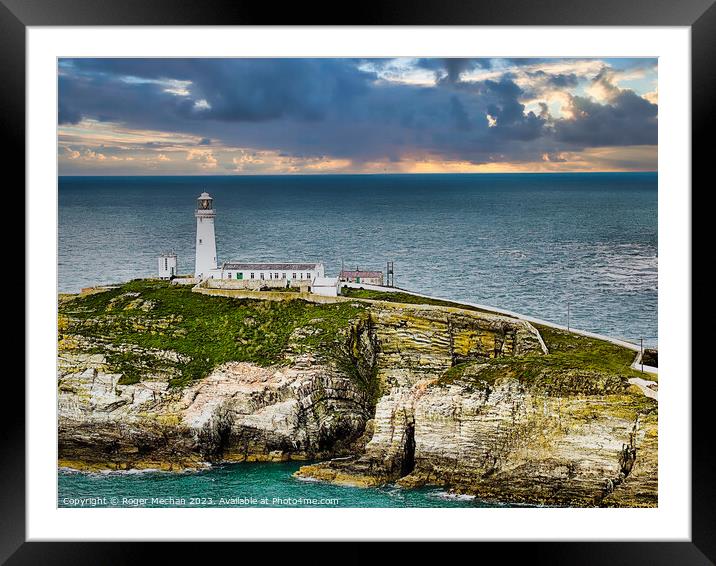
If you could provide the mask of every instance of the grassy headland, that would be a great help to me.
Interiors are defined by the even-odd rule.
[[[168,370],[176,376],[169,383],[174,386],[182,386],[209,373],[212,368],[227,361],[245,361],[264,366],[284,363],[286,350],[297,347],[329,356],[339,350],[345,338],[345,331],[364,309],[349,303],[321,305],[299,300],[279,302],[206,296],[192,292],[189,287],[172,285],[158,280],[135,280],[102,292],[77,296],[69,300],[65,296],[59,305],[59,322],[60,336],[81,336],[94,345],[94,351],[104,353],[110,368],[123,375],[122,384],[136,383],[146,372]],[[155,351],[173,351],[178,357],[154,355]],[[300,328],[300,340],[291,340],[292,334]]]
[[[245,361],[264,366],[286,363],[286,353],[312,352],[329,358],[341,366],[352,365],[355,361],[350,354],[346,358],[346,345],[355,341],[351,334],[360,320],[367,319],[369,306],[363,307],[356,303],[317,304],[298,299],[287,301],[269,301],[208,296],[192,292],[190,288],[156,280],[136,280],[102,291],[73,296],[63,295],[59,303],[60,340],[67,336],[83,336],[92,346],[84,351],[103,353],[111,370],[123,374],[121,384],[135,383],[148,374],[164,371],[174,376],[170,381],[171,386],[183,386],[208,374],[212,368],[228,361]],[[438,386],[458,381],[486,387],[501,377],[515,377],[550,394],[605,393],[626,391],[626,380],[635,377],[656,381],[656,376],[630,369],[635,351],[608,342],[541,325],[536,325],[549,351],[548,355],[534,354],[459,364],[449,369],[438,381]],[[481,312],[476,308],[445,300],[423,298],[405,292],[344,289],[344,295],[352,298],[461,308]],[[177,355],[160,355],[168,351]]]
[[[623,394],[631,390],[627,379],[635,377],[655,381],[657,376],[640,372],[629,367],[636,356],[634,351],[615,344],[542,325],[536,325],[549,351],[547,355],[530,354],[518,357],[502,357],[479,363],[474,362],[457,365],[447,371],[438,381],[438,385],[447,385],[454,382],[469,383],[475,388],[484,389],[490,388],[495,381],[502,378],[514,378],[536,390],[548,395],[564,395]]]

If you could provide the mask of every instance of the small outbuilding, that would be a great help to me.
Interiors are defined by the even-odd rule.
[[[357,267],[355,271],[342,270],[339,277],[341,282],[360,283],[371,285],[383,286],[383,275],[382,271],[373,271],[359,270]]]
[[[339,293],[339,277],[315,277],[312,283],[311,290],[313,294],[324,296],[336,297]]]
[[[161,279],[171,279],[177,275],[177,255],[172,251],[161,254],[158,259],[158,277]]]

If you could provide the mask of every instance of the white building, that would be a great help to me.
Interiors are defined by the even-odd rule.
[[[169,279],[177,275],[177,255],[172,251],[161,254],[158,258],[158,276],[162,279]]]
[[[251,281],[261,281],[305,282],[309,284],[317,277],[322,277],[326,274],[322,263],[254,263],[224,262],[219,272],[219,279]]]
[[[197,198],[197,207],[195,212],[195,216],[197,220],[195,264],[195,278],[200,279],[210,276],[211,272],[217,270],[217,259],[214,222],[216,213],[213,207],[213,199],[208,193],[204,192]]]
[[[323,278],[325,274],[324,265],[318,262],[254,263],[230,261],[217,266],[214,222],[216,215],[213,205],[213,198],[205,192],[198,197],[195,215],[197,219],[195,274],[196,280],[207,279],[216,279],[231,283],[234,288],[258,289],[295,287],[300,288],[310,288],[316,278]]]
[[[373,271],[359,270],[356,266],[356,270],[352,271],[348,270],[341,270],[339,277],[341,282],[361,283],[379,286],[383,286],[383,275],[382,271]]]
[[[311,292],[318,295],[336,297],[339,293],[339,277],[316,277],[313,281],[311,288]]]

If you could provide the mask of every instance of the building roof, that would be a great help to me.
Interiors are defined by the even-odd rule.
[[[342,278],[378,278],[382,276],[382,271],[345,271],[341,271],[340,276]]]
[[[313,270],[317,268],[321,263],[249,263],[225,262],[222,267],[223,269],[240,270],[255,270],[259,271],[264,270],[299,270],[297,271]]]

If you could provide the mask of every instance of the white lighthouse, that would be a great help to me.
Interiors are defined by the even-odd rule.
[[[197,220],[196,241],[195,270],[194,276],[198,279],[202,279],[208,277],[211,271],[217,269],[217,259],[214,220],[216,215],[213,205],[213,199],[208,193],[204,192],[197,198],[197,207],[195,212],[195,216]]]

